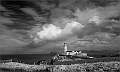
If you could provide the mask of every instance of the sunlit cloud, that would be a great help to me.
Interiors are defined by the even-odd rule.
[[[71,30],[75,29],[79,29],[85,27],[83,25],[78,22],[74,21],[70,21],[72,22],[68,22],[63,29],[60,27],[56,26],[53,24],[44,25],[42,28],[42,30],[40,29],[41,30],[36,32],[36,37],[33,36],[35,41],[49,40],[55,40],[60,38],[61,39],[66,37],[66,38],[70,36],[68,35],[74,35],[73,31]]]

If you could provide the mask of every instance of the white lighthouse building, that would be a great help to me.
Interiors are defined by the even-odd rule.
[[[54,57],[54,59],[56,59],[60,61],[62,58],[62,60],[71,59],[92,59],[94,57],[87,56],[87,53],[83,53],[80,51],[74,51],[70,50],[72,51],[68,50],[68,44],[66,43],[64,43],[64,53],[63,54],[59,54]]]
[[[83,53],[80,51],[72,51],[68,50],[68,48],[67,43],[64,43],[64,54],[67,55],[76,55],[83,56],[87,56],[87,53]]]

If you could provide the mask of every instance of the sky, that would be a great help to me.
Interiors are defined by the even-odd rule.
[[[56,52],[60,53],[63,52],[63,46],[64,42],[68,43],[68,50],[120,50],[119,46],[120,44],[120,1],[118,0],[0,0],[0,54],[38,54],[45,53]]]

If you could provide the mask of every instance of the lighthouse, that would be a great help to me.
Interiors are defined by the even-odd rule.
[[[68,52],[68,44],[66,43],[64,43],[64,54],[67,55],[79,55],[77,54],[83,55],[84,54],[85,55],[87,53],[82,53],[81,51],[77,51],[69,50]]]
[[[67,49],[67,43],[64,43],[64,52],[66,55]]]
[[[63,51],[65,51],[61,54],[59,54],[55,57],[53,58],[56,59],[60,59],[61,60],[62,58],[63,61],[69,59],[67,60],[71,59],[75,59],[73,60],[77,59],[81,59],[79,60],[84,59],[92,59],[94,57],[87,56],[87,53],[83,53],[79,50],[68,50],[68,43],[64,43]]]

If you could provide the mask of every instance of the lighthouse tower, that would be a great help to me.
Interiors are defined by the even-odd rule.
[[[64,43],[64,54],[67,54],[67,43]]]

